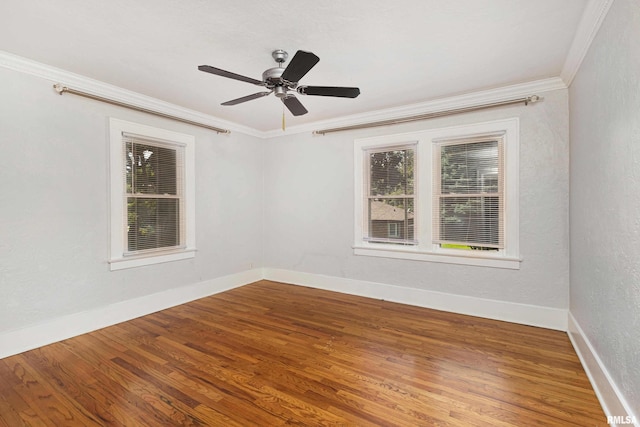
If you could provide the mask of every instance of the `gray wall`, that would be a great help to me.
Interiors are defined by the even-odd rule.
[[[568,91],[561,90],[544,93],[544,102],[529,106],[515,106],[396,126],[317,136],[301,134],[269,140],[265,163],[265,265],[270,267],[476,297],[556,308],[568,308],[569,260],[568,204],[569,190]],[[353,139],[363,137],[482,122],[511,117],[520,117],[520,247],[523,260],[520,270],[512,270],[357,256],[353,256],[354,210]]]
[[[635,413],[640,413],[640,96],[639,78],[640,72],[640,3],[636,0],[615,0],[570,89],[571,149],[570,173],[571,177],[570,222],[571,226],[571,263],[570,310]]]
[[[52,82],[6,69],[0,68],[0,218],[0,333],[44,322],[60,316],[90,310],[133,298],[197,283],[260,266],[262,258],[262,224],[258,220],[262,207],[262,140],[237,133],[225,136],[200,128],[69,95],[59,96],[52,90]],[[194,259],[120,271],[108,271],[108,162],[107,153],[109,116],[196,135],[196,239],[198,251]]]

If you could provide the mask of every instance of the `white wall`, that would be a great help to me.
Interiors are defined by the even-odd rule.
[[[307,134],[285,136],[269,140],[265,163],[265,265],[274,268],[467,296],[563,309],[568,309],[569,257],[568,210],[569,185],[568,172],[568,94],[566,89],[543,93],[544,102],[529,106],[514,106],[402,125],[318,136]],[[511,270],[356,256],[352,254],[354,206],[353,139],[362,137],[481,122],[519,116],[521,129],[520,164],[520,247],[523,260],[520,270]]]
[[[640,62],[640,3],[636,0],[615,0],[570,88],[571,134],[571,200],[570,204],[571,242],[571,263],[570,310],[605,369],[626,400],[631,410],[640,416],[640,93],[639,84]]]
[[[261,217],[263,168],[261,139],[236,133],[226,136],[204,129],[71,95],[58,96],[50,81],[0,67],[0,207],[0,334],[38,324],[75,313],[93,310],[136,298],[199,283],[262,266],[262,223],[255,219]],[[196,135],[196,239],[198,251],[194,259],[120,271],[111,272],[107,263],[108,249],[108,162],[107,153],[109,116]]]

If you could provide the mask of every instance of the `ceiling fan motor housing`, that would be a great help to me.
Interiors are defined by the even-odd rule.
[[[274,67],[276,68],[271,68],[264,71],[262,75],[262,80],[266,83],[276,83],[281,82],[280,78],[284,71],[284,68],[278,67]]]
[[[280,98],[285,97],[287,90],[293,90],[297,87],[297,83],[286,82],[280,78],[284,71],[284,68],[279,67],[275,67],[267,70],[262,74],[262,79],[266,87],[273,90],[275,95]]]

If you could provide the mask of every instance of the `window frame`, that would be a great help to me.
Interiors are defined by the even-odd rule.
[[[355,186],[354,213],[354,254],[358,255],[490,267],[510,269],[519,269],[521,261],[519,249],[519,119],[515,117],[506,119],[397,134],[355,139],[354,144],[354,182]],[[443,141],[473,139],[498,134],[504,138],[503,148],[504,164],[504,249],[497,251],[478,251],[450,248],[443,248],[433,242],[433,183],[434,179],[433,162],[437,144]],[[366,152],[373,150],[385,150],[391,148],[404,146],[416,143],[415,164],[415,201],[414,238],[419,242],[413,246],[366,242],[364,238],[366,231],[366,218],[364,202],[368,186]]]
[[[192,258],[195,256],[196,247],[195,240],[195,140],[194,136],[118,119],[110,118],[109,127],[109,210],[110,214],[109,229],[109,255],[108,262],[112,271]],[[180,147],[183,151],[183,165],[184,173],[182,177],[183,192],[180,204],[180,214],[184,219],[181,224],[181,239],[179,247],[163,248],[129,252],[127,242],[127,196],[124,173],[125,163],[124,134],[135,135],[152,140],[158,140],[165,147]]]
[[[371,199],[382,198],[396,198],[409,199],[413,201],[414,215],[414,241],[415,239],[415,220],[417,213],[416,201],[417,197],[417,192],[416,187],[417,183],[416,178],[416,168],[415,161],[417,144],[414,142],[402,145],[394,145],[390,147],[385,146],[383,149],[371,149],[363,150],[365,172],[367,175],[365,179],[365,183],[366,187],[364,196],[367,209],[365,215],[364,239],[371,243],[380,243],[386,241],[372,236],[371,226],[368,209]],[[371,164],[371,154],[381,153],[389,151],[402,151],[404,150],[410,150],[414,151],[414,171],[413,194],[409,195],[399,196],[379,195],[375,196],[371,196],[370,170]],[[397,245],[405,245],[412,246],[417,242],[412,241],[407,238],[403,239],[399,239],[400,233],[398,231],[398,236],[394,237],[389,236],[386,240],[391,240],[386,243]]]
[[[442,244],[453,245],[464,245],[471,246],[475,244],[470,241],[454,241],[448,240],[442,236],[438,237],[441,224],[440,219],[436,213],[439,209],[441,201],[449,197],[458,198],[463,198],[470,197],[465,193],[443,193],[437,189],[441,185],[442,167],[441,158],[442,150],[445,148],[462,145],[470,145],[491,142],[496,142],[497,161],[499,168],[496,179],[497,186],[497,190],[493,192],[484,192],[476,194],[475,197],[491,197],[498,198],[498,204],[504,207],[498,221],[500,225],[502,221],[502,227],[498,227],[498,252],[502,253],[504,249],[504,220],[506,209],[504,202],[504,178],[505,170],[504,147],[504,134],[502,132],[495,134],[486,134],[476,138],[466,137],[459,139],[452,139],[448,138],[433,141],[433,158],[432,178],[433,182],[432,197],[432,205],[433,209],[432,224],[433,231],[432,235],[433,243],[442,248]],[[475,246],[481,246],[481,243],[476,243]]]

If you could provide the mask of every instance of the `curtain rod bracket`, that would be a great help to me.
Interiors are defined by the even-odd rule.
[[[67,89],[67,88],[58,83],[53,85],[54,88],[59,95],[62,95]]]
[[[534,103],[538,102],[542,100],[542,98],[537,95],[533,95],[528,97],[527,97],[524,102],[526,107],[529,103]]]

